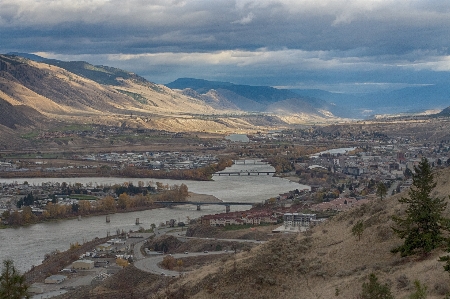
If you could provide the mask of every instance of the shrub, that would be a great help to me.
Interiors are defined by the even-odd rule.
[[[378,279],[374,273],[371,273],[369,277],[369,282],[367,283],[363,283],[362,288],[362,292],[360,298],[363,299],[394,299],[393,295],[391,293],[390,288],[387,284],[383,284],[383,285],[378,282]]]

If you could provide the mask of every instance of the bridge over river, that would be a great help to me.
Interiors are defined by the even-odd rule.
[[[258,160],[233,160],[233,163],[237,165],[268,165],[269,163],[264,161]]]
[[[274,171],[255,171],[249,170],[251,171],[246,170],[243,170],[239,171],[235,171],[221,172],[217,172],[212,175],[214,176],[229,175],[227,176],[236,175],[238,176],[243,175],[257,175],[264,174],[268,175],[277,173]]]
[[[232,205],[236,205],[241,206],[245,205],[249,206],[253,206],[259,203],[254,202],[203,202],[183,201],[177,201],[179,202],[171,201],[158,201],[154,203],[157,203],[169,207],[173,205],[188,205],[188,204],[197,206],[197,210],[201,211],[201,205],[220,205],[225,206],[227,214],[229,211],[230,213],[231,207]]]

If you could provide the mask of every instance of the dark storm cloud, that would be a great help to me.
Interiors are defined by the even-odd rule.
[[[91,62],[117,66],[146,75],[150,80],[165,82],[181,77],[193,76],[214,79],[234,78],[238,81],[253,82],[255,78],[265,78],[264,84],[275,85],[293,85],[316,80],[317,84],[340,81],[346,77],[348,82],[361,80],[376,81],[387,78],[399,78],[383,74],[398,74],[406,82],[415,77],[406,74],[422,74],[426,71],[447,72],[450,68],[449,50],[450,32],[450,2],[437,0],[395,1],[355,0],[351,1],[279,0],[194,1],[100,0],[1,0],[0,5],[0,31],[2,52],[14,51],[39,53],[49,57],[74,60],[82,59]]]

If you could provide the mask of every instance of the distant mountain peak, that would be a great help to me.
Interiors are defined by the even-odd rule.
[[[269,86],[255,86],[235,84],[230,82],[210,81],[202,79],[188,78],[180,78],[166,85],[168,88],[183,90],[185,95],[188,89],[199,94],[197,98],[202,100],[215,98],[217,102],[221,101],[222,103],[226,102],[231,103],[241,110],[249,112],[257,112],[280,113],[291,114],[302,113],[324,117],[328,117],[336,113],[334,111],[330,113],[329,108],[335,109],[335,105],[330,105],[325,101],[314,98],[301,96],[289,90],[283,89],[279,89]]]

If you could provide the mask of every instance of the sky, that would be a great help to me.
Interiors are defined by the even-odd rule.
[[[93,64],[112,66],[134,72],[153,82],[164,84],[183,77],[188,77],[253,85],[266,85],[284,88],[316,88],[336,92],[363,92],[401,88],[409,86],[447,83],[450,78],[450,0],[440,0],[234,0],[20,0],[0,0],[0,53],[16,52],[33,53],[44,57],[65,60],[82,60]]]

